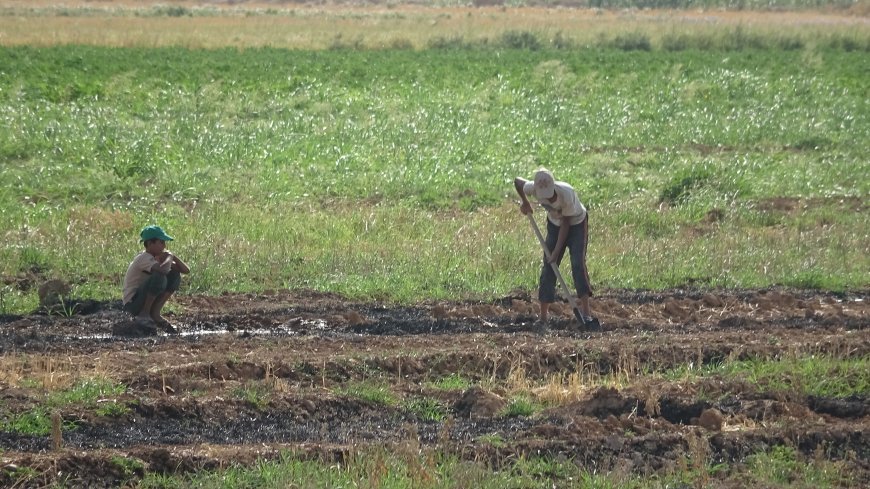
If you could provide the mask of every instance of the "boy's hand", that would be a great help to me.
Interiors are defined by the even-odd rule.
[[[527,215],[533,212],[530,204],[527,200],[520,205],[520,211],[523,215]]]
[[[168,274],[171,270],[172,266],[174,262],[174,258],[171,252],[165,251],[161,254],[160,263],[160,267],[164,274]]]

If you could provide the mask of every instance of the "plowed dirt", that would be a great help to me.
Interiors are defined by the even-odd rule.
[[[128,386],[125,393],[97,401],[124,406],[115,414],[98,414],[94,408],[73,403],[57,408],[65,425],[61,448],[52,448],[52,437],[0,431],[0,486],[39,487],[63,480],[67,487],[111,487],[137,480],[145,472],[180,473],[275,457],[289,449],[302,456],[339,461],[355,448],[403,443],[410,440],[495,466],[523,455],[550,455],[571,460],[592,470],[650,474],[681,469],[689,460],[733,464],[774,445],[789,445],[803,455],[848,463],[857,485],[870,486],[870,392],[842,399],[807,396],[785,390],[766,391],[747,381],[710,377],[694,381],[629,382],[639,375],[750,358],[782,358],[821,355],[860,359],[870,354],[868,291],[841,293],[774,289],[730,291],[608,291],[595,298],[592,307],[604,326],[601,332],[577,331],[569,306],[556,304],[557,317],[543,335],[533,327],[535,302],[523,292],[488,303],[428,303],[410,307],[351,301],[326,293],[279,291],[256,295],[182,296],[175,298],[177,314],[168,316],[180,334],[130,338],[111,334],[127,321],[118,304],[81,302],[73,316],[38,314],[0,317],[0,415],[7,418],[41,405],[49,387],[77,377],[104,376]],[[530,416],[505,416],[503,408],[513,389],[525,383],[531,390],[564,387],[550,396],[559,400]],[[375,381],[387,383],[399,402],[386,405],[347,394],[346,386]],[[445,407],[447,420],[422,420],[402,399],[433,398]],[[437,388],[433,382],[452,374],[459,374],[478,387],[454,389]],[[140,461],[133,472],[115,462],[119,456]],[[603,376],[626,379],[625,384],[602,385]],[[566,379],[577,373],[573,387],[551,379]],[[27,479],[19,478],[22,466],[32,469]],[[485,443],[481,437],[499,437],[501,443]]]

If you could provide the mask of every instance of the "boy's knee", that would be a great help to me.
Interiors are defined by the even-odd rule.
[[[166,277],[166,284],[165,291],[170,293],[174,293],[179,289],[181,280],[181,276],[180,272],[176,271],[171,271]]]
[[[159,295],[167,290],[168,281],[166,276],[159,274],[153,274],[148,280],[146,284],[146,292],[151,295]]]

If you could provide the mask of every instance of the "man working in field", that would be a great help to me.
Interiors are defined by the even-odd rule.
[[[528,215],[533,212],[527,196],[534,196],[538,203],[547,210],[547,222],[546,245],[550,252],[549,262],[545,254],[539,283],[540,321],[544,324],[548,319],[549,308],[555,300],[556,275],[550,263],[560,265],[566,246],[570,253],[572,274],[583,322],[587,325],[598,326],[598,321],[590,315],[589,299],[592,294],[586,263],[586,254],[588,239],[588,214],[573,188],[567,183],[555,180],[551,171],[542,168],[536,172],[533,182],[517,177],[514,182],[515,188],[522,201],[520,208],[521,214]]]
[[[189,267],[179,258],[166,249],[166,241],[173,241],[172,237],[166,234],[160,226],[150,225],[142,229],[140,242],[144,244],[144,250],[137,255],[130,264],[125,275],[123,290],[124,310],[132,314],[138,326],[156,326],[170,333],[176,332],[170,323],[161,316],[162,309],[173,293],[179,289],[181,274],[190,273]]]

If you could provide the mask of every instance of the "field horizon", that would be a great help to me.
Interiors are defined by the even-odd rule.
[[[465,5],[433,2],[331,3],[188,1],[163,2],[156,0],[126,1],[65,1],[38,0],[34,2],[0,1],[0,45],[46,46],[75,44],[129,47],[177,46],[198,49],[277,47],[291,49],[419,49],[442,45],[495,45],[505,34],[526,33],[538,38],[544,46],[553,43],[565,47],[596,47],[627,37],[646,39],[650,46],[658,47],[675,38],[718,40],[735,32],[757,38],[784,38],[810,44],[835,34],[867,51],[870,2],[819,3],[794,1],[774,2],[682,2],[687,8],[635,8],[630,1],[613,2],[613,8],[597,8],[567,2],[557,5],[505,4]],[[704,46],[695,42],[687,46]]]

